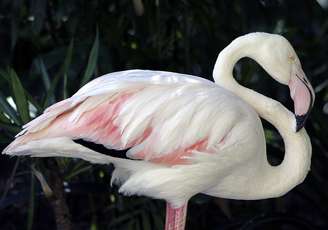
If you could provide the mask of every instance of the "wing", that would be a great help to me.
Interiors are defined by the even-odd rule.
[[[168,72],[139,70],[124,71],[112,73],[98,78],[87,84],[70,98],[55,104],[45,110],[43,114],[24,126],[13,145],[18,145],[33,140],[58,137],[68,137],[75,140],[80,138],[100,144],[112,149],[128,149],[127,156],[134,159],[141,159],[168,164],[176,164],[183,163],[187,157],[194,151],[204,151],[215,154],[223,144],[233,126],[237,123],[242,115],[242,109],[245,103],[230,93],[207,80],[193,76]]]

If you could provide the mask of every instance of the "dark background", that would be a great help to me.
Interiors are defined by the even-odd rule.
[[[92,78],[110,72],[134,68],[167,70],[197,75],[212,79],[211,73],[218,53],[236,37],[250,32],[259,31],[282,34],[292,43],[301,60],[305,72],[315,88],[316,102],[306,127],[313,145],[313,155],[311,171],[303,183],[281,198],[258,201],[242,201],[226,200],[199,195],[190,202],[186,229],[247,229],[328,229],[328,185],[327,181],[328,151],[327,137],[328,131],[328,82],[326,78],[328,71],[328,0],[302,0],[252,0],[248,1],[236,0],[225,1],[207,0],[174,1],[162,0],[83,0],[79,1],[51,0],[0,0],[0,148],[4,148],[13,138],[23,124],[31,118],[27,101],[35,106],[34,113],[39,114],[46,106],[73,94],[79,87]],[[57,229],[82,229],[96,230],[103,229],[163,229],[165,203],[142,197],[122,197],[109,185],[112,166],[91,165],[81,160],[12,158],[0,155],[0,230]],[[239,82],[280,101],[291,109],[288,89],[272,80],[254,61],[240,60],[235,69],[235,75]],[[284,148],[281,138],[273,128],[265,123],[269,160],[276,165],[283,159]],[[7,101],[12,97],[18,109],[13,109]],[[90,147],[99,149],[99,145]]]

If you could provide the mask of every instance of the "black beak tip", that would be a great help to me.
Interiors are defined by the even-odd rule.
[[[296,124],[296,132],[297,132],[302,129],[305,125],[305,123],[307,118],[307,114],[303,115],[300,115],[302,116],[296,115],[295,114]]]

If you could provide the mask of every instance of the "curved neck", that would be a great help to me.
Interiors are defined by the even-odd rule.
[[[265,157],[265,165],[260,167],[261,173],[257,173],[258,178],[253,178],[254,184],[250,183],[244,186],[258,186],[264,186],[258,190],[255,192],[263,191],[263,194],[257,194],[257,198],[261,198],[276,197],[282,195],[303,181],[310,168],[311,150],[311,144],[305,128],[296,133],[294,130],[295,124],[295,119],[293,114],[280,103],[274,100],[238,84],[232,74],[234,66],[238,60],[244,57],[250,57],[259,63],[257,56],[259,41],[255,36],[246,35],[235,40],[219,54],[218,58],[214,67],[213,76],[216,83],[226,89],[231,91],[242,99],[255,109],[259,116],[271,123],[279,132],[283,138],[285,147],[285,156],[283,162],[278,166],[271,166]]]

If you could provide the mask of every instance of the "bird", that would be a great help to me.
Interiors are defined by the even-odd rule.
[[[119,192],[126,195],[142,195],[166,201],[165,230],[185,230],[188,200],[199,193],[221,198],[247,200],[255,200],[282,196],[303,181],[310,169],[312,150],[310,139],[304,127],[315,99],[314,91],[302,68],[300,61],[294,49],[287,39],[280,35],[261,32],[254,32],[236,38],[219,53],[213,71],[214,82],[197,76],[163,71],[133,69],[115,72],[96,78],[85,85],[72,96],[49,107],[39,116],[25,125],[14,141],[3,150],[3,154],[22,156],[28,155],[34,157],[63,157],[78,158],[97,164],[113,164],[115,168],[112,175],[111,183],[119,186]],[[233,69],[238,60],[245,57],[253,59],[276,81],[289,87],[291,97],[294,103],[294,112],[290,111],[277,101],[254,91],[239,84],[233,77]],[[282,163],[276,166],[271,165],[267,159],[265,134],[260,118],[269,122],[277,129],[284,141],[285,153]],[[103,145],[108,149],[127,150],[126,158],[104,155],[75,142],[77,138]]]

